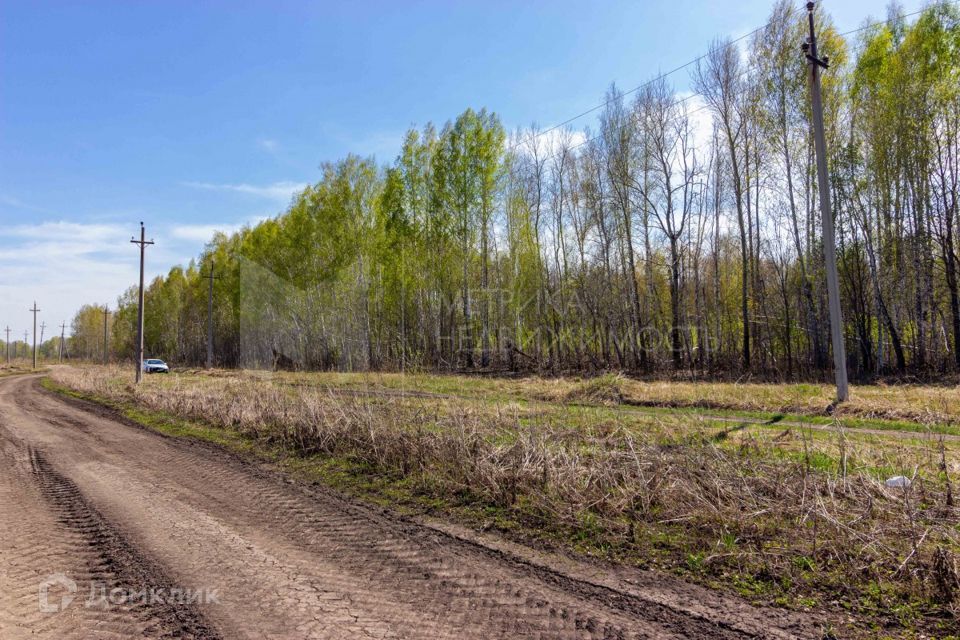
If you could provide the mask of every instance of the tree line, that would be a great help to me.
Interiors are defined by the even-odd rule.
[[[362,369],[679,371],[712,374],[820,377],[832,366],[806,67],[799,45],[806,35],[806,12],[783,0],[774,6],[768,23],[742,43],[718,39],[690,73],[695,94],[680,94],[661,76],[628,93],[611,85],[596,123],[582,130],[526,128],[507,133],[495,112],[468,109],[447,124],[409,130],[397,158],[386,166],[356,155],[322,165],[320,179],[297,194],[284,213],[230,235],[217,234],[197,259],[154,280],[146,291],[145,336],[147,354],[184,364],[203,364],[206,354],[208,275],[213,272],[213,344],[217,365]],[[835,212],[845,337],[851,374],[861,379],[884,374],[930,375],[960,369],[960,292],[958,288],[958,184],[960,173],[960,16],[952,2],[931,4],[911,23],[892,5],[888,19],[844,39],[826,16],[818,16],[819,49],[831,60],[823,79],[832,205]],[[116,357],[132,357],[136,317],[136,289],[123,293],[111,322],[111,345]],[[86,307],[73,322],[72,354],[97,343],[103,328]]]

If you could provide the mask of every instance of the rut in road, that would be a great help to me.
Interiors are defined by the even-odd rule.
[[[415,638],[778,638],[817,637],[814,621],[778,610],[765,610],[662,576],[646,576],[645,597],[466,541],[340,497],[328,491],[289,484],[277,474],[251,466],[203,445],[162,437],[66,403],[39,390],[34,379],[0,381],[0,435],[10,443],[18,439],[34,451],[30,490],[45,496],[44,508],[62,517],[59,526],[82,532],[106,566],[141,567],[149,579],[187,586],[217,587],[221,603],[177,614],[185,634],[219,633],[225,637],[312,638],[376,637]],[[137,637],[161,637],[160,630],[139,626]],[[115,533],[99,537],[101,529]]]
[[[189,605],[174,606],[157,601],[138,604],[103,601],[100,596],[119,590],[122,594],[136,593],[146,585],[169,586],[169,581],[157,567],[146,561],[86,503],[73,483],[51,469],[40,453],[22,444],[0,425],[0,464],[5,472],[0,475],[0,538],[4,542],[0,546],[0,639],[9,640],[43,637],[84,640],[88,638],[121,639],[135,637],[216,639],[220,636],[205,623],[197,610]],[[52,587],[47,595],[47,605],[60,605],[62,596],[68,595],[73,600],[63,611],[52,615],[40,610],[40,584],[53,576],[62,576],[76,583],[77,591],[71,594],[62,583]]]

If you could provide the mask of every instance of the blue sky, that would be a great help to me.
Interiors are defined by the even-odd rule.
[[[31,319],[26,310],[36,298],[48,325],[68,321],[82,301],[110,302],[136,279],[136,248],[128,242],[142,219],[157,242],[147,256],[150,276],[195,257],[215,229],[229,229],[282,211],[294,189],[317,178],[319,163],[353,152],[387,162],[395,156],[405,129],[431,121],[442,123],[469,106],[497,111],[508,129],[536,122],[547,127],[597,104],[611,81],[626,89],[703,53],[713,37],[744,34],[766,21],[771,1],[711,2],[700,0],[641,1],[389,2],[48,2],[0,0],[0,330],[7,324],[21,335]],[[842,31],[859,26],[867,16],[885,16],[885,3],[862,0],[823,2]],[[687,74],[673,76],[678,90],[687,88]],[[918,0],[903,0],[907,12],[921,6]]]

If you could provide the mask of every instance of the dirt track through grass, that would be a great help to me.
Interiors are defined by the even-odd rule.
[[[21,535],[0,538],[0,554],[16,557],[21,572],[3,572],[4,592],[20,595],[0,602],[0,638],[11,639],[66,632],[89,638],[90,625],[115,628],[116,637],[344,638],[353,637],[466,638],[472,637],[631,638],[772,638],[817,637],[819,626],[809,617],[752,607],[733,597],[719,595],[662,575],[633,571],[623,589],[593,584],[567,565],[560,569],[480,545],[344,500],[319,488],[308,490],[212,450],[163,437],[69,405],[40,392],[35,377],[0,380],[0,444],[21,462],[0,469],[4,490],[50,496],[39,500],[3,501],[0,509],[17,509]],[[77,609],[58,614],[36,614],[36,580],[50,569],[41,541],[59,536],[71,540],[58,567],[78,579],[89,579],[89,567],[114,567],[102,578],[112,585],[131,581],[128,567],[140,567],[134,581],[219,588],[220,602],[198,606],[196,613]],[[11,545],[27,536],[39,541],[33,553]],[[2,513],[0,522],[13,522],[13,513]]]
[[[522,400],[487,386],[452,395],[463,381],[430,381],[431,387],[396,389],[396,381],[366,389],[351,375],[342,386],[331,388],[302,374],[277,376],[256,372],[154,376],[136,390],[125,382],[123,372],[95,369],[54,371],[53,378],[171,433],[209,439],[275,459],[309,477],[383,504],[439,513],[478,527],[491,527],[576,551],[679,572],[699,582],[724,586],[756,600],[816,609],[836,607],[854,612],[855,626],[886,628],[892,635],[951,628],[957,543],[946,477],[957,477],[956,442],[918,433],[900,435],[843,428],[844,419],[831,431],[734,421],[704,419],[690,412],[588,404],[567,395],[564,401]],[[898,472],[913,478],[914,486],[908,493],[883,487],[883,479]]]

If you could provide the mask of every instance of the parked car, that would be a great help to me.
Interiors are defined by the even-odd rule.
[[[147,373],[169,373],[169,367],[163,360],[157,359],[146,359],[143,364],[143,371]]]

